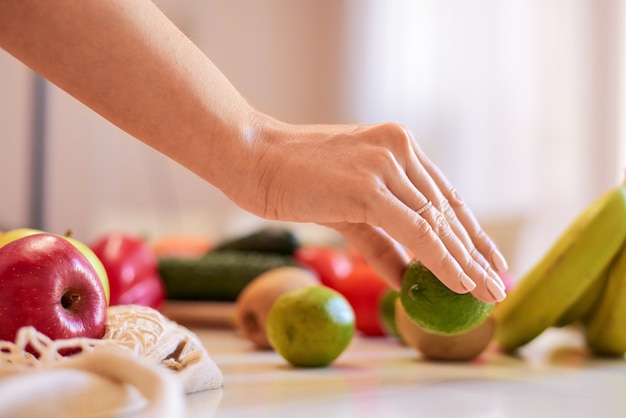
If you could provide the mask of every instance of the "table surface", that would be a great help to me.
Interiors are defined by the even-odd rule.
[[[187,417],[325,417],[484,417],[488,418],[507,417],[626,417],[626,361],[622,359],[601,359],[590,357],[584,347],[579,333],[573,329],[550,329],[521,350],[518,356],[505,355],[490,347],[475,361],[467,363],[440,363],[422,360],[418,352],[390,338],[357,336],[346,351],[328,368],[292,368],[275,352],[257,350],[230,328],[191,327],[225,376],[223,389],[187,395]]]

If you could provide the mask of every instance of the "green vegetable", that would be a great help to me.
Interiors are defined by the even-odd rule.
[[[256,252],[222,250],[217,252],[212,252],[200,258],[191,259],[183,258],[159,258],[159,273],[166,288],[167,300],[220,301],[234,301],[246,285],[262,273],[273,268],[296,265],[292,257],[278,254],[264,254]]]
[[[265,228],[247,235],[238,237],[224,242],[216,246],[209,254],[218,251],[230,250],[233,251],[243,251],[269,253],[288,255],[292,255],[298,248],[300,244],[296,236],[289,229],[273,228]]]

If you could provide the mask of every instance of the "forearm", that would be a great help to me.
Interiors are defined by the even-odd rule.
[[[0,46],[125,131],[188,167],[206,179],[217,184],[228,180],[221,177],[225,171],[218,165],[231,163],[242,149],[234,141],[246,141],[245,135],[254,115],[253,110],[207,57],[168,20],[151,1],[143,0],[0,0]]]

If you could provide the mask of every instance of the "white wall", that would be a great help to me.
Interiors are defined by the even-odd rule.
[[[31,107],[31,84],[33,76],[26,67],[16,61],[0,49],[0,230],[15,225],[21,225],[29,221],[29,202],[28,198],[29,178],[29,167],[26,163],[29,157],[30,149],[27,139],[30,134],[30,127],[29,118]]]
[[[590,200],[620,179],[624,158],[618,154],[621,125],[620,67],[623,43],[621,3],[558,0],[458,1],[399,0],[391,2],[349,0],[305,2],[283,0],[163,1],[158,4],[216,63],[249,100],[263,110],[290,122],[361,122],[398,121],[410,127],[428,154],[437,162],[505,249],[517,273],[523,271],[541,254],[557,234]],[[71,228],[79,238],[88,240],[112,228],[153,235],[169,232],[202,232],[218,238],[257,225],[261,220],[243,213],[212,187],[114,127],[64,93],[51,86],[49,136],[51,142],[46,228],[59,232]],[[0,225],[24,223],[26,177],[24,139],[28,134],[29,73],[7,55],[0,52],[0,124],[5,127],[0,149],[1,171],[0,195],[11,197],[0,213]],[[327,234],[324,229],[299,225],[306,236]],[[524,222],[520,234],[515,228],[518,219]]]

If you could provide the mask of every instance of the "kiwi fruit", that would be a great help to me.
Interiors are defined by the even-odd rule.
[[[438,334],[426,331],[414,323],[407,314],[400,300],[396,300],[395,315],[398,332],[404,344],[417,350],[425,360],[456,362],[470,361],[480,356],[492,340],[495,329],[495,320],[490,316],[478,325],[466,332],[452,335]]]
[[[286,293],[301,288],[320,284],[319,280],[315,274],[308,270],[300,267],[287,266],[275,268],[267,271],[258,276],[243,288],[235,303],[235,327],[239,334],[251,341],[260,349],[272,349],[267,337],[266,328],[267,316],[277,298]]]

